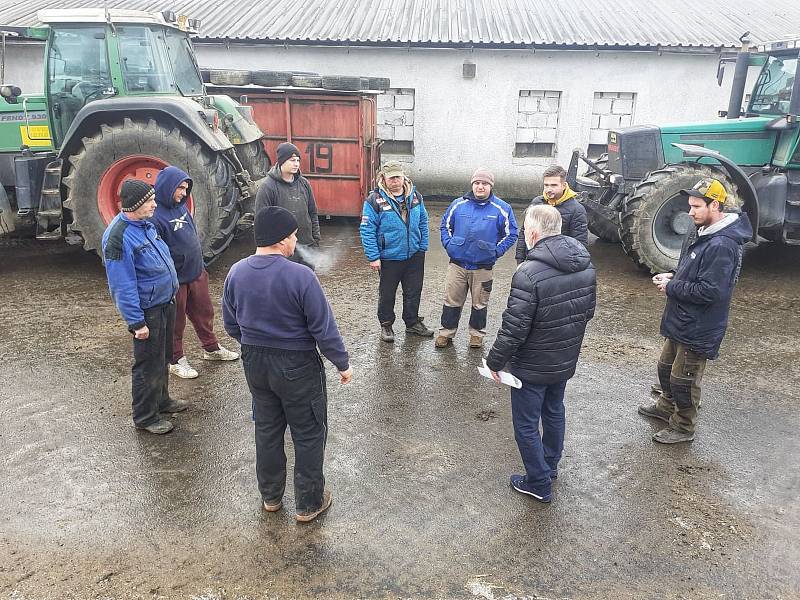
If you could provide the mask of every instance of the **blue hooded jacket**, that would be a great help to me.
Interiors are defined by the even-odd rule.
[[[404,194],[408,212],[406,223],[401,217],[399,203],[380,187],[370,193],[364,203],[360,229],[360,236],[365,254],[369,261],[382,260],[406,260],[418,252],[427,252],[429,237],[428,226],[428,215],[421,196],[407,179]]]
[[[742,254],[742,245],[752,238],[752,227],[746,214],[742,213],[730,223],[723,222],[699,232],[697,238],[684,245],[675,274],[666,287],[667,301],[661,324],[661,335],[674,341],[684,344],[691,350],[709,359],[717,358],[720,345],[726,331],[731,299],[741,266]],[[731,220],[738,215],[731,213],[725,218]]]
[[[204,268],[202,249],[194,221],[186,206],[186,199],[191,193],[193,181],[188,174],[176,167],[170,166],[159,172],[155,184],[155,193],[158,206],[151,221],[156,227],[161,237],[168,246],[180,284],[190,283],[200,277]],[[174,199],[175,189],[186,180],[189,186],[184,201],[176,203]]]
[[[517,242],[517,226],[513,212],[509,204],[492,194],[486,200],[479,200],[470,192],[462,197],[455,199],[444,213],[441,223],[441,241],[449,256],[451,261],[468,270],[483,268],[492,268],[497,259]]]

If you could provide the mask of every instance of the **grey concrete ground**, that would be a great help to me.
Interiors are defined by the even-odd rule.
[[[354,220],[323,223],[324,247],[338,260],[322,278],[352,357],[356,378],[351,386],[338,386],[330,366],[330,434],[326,465],[335,503],[326,516],[307,526],[293,522],[291,481],[283,512],[261,512],[255,480],[250,403],[240,363],[205,364],[192,331],[187,354],[202,376],[194,381],[172,380],[173,396],[193,402],[191,410],[176,416],[177,430],[163,438],[135,432],[130,422],[130,340],[108,297],[102,266],[94,255],[62,246],[1,249],[0,428],[0,597],[11,599],[158,598],[800,598],[798,383],[800,379],[800,249],[768,245],[748,250],[721,359],[708,367],[697,439],[690,445],[659,447],[649,440],[657,425],[635,414],[637,405],[647,401],[659,347],[658,326],[663,300],[616,246],[593,242],[591,249],[599,276],[599,310],[589,329],[577,375],[568,385],[566,448],[552,506],[540,505],[509,490],[508,476],[522,469],[511,430],[509,392],[477,375],[481,352],[468,350],[464,327],[450,350],[435,352],[431,339],[405,339],[401,326],[394,346],[379,342],[375,312],[377,280],[361,255]],[[422,309],[429,325],[438,324],[445,261],[436,226],[443,207],[435,206]],[[514,266],[508,255],[497,266],[489,320],[490,342],[495,336]],[[215,298],[230,264],[251,252],[249,239],[239,240],[210,271]]]

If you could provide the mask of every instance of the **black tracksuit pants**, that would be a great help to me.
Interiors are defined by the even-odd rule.
[[[284,449],[284,437],[287,424],[290,428],[295,456],[294,480],[296,512],[313,512],[321,507],[325,482],[323,471],[324,453],[327,435],[327,400],[325,374],[321,359],[316,351],[292,351],[242,344],[242,358],[246,379],[252,395],[255,432],[257,481],[263,500],[276,505],[284,496],[286,477],[286,455]]]
[[[402,318],[408,328],[412,326],[419,320],[419,309],[423,284],[425,253],[420,251],[405,260],[400,261],[392,260],[381,260],[381,265],[379,289],[378,318],[381,324],[393,324],[395,320],[395,300],[398,284],[402,285],[403,308]]]
[[[170,401],[168,389],[168,365],[172,358],[173,334],[175,315],[175,303],[171,302],[144,310],[145,321],[149,330],[149,336],[146,340],[133,339],[133,348],[134,360],[132,368],[132,408],[133,420],[136,426],[144,427],[159,421],[159,410],[165,407]]]

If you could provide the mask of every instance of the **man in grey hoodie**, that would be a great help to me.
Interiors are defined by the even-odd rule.
[[[304,259],[306,247],[318,247],[321,238],[315,198],[309,182],[300,172],[300,151],[294,144],[286,142],[277,146],[277,161],[258,190],[256,198],[255,214],[269,206],[277,206],[287,209],[295,218],[298,224],[296,253],[289,259],[306,265],[313,269],[314,265]]]

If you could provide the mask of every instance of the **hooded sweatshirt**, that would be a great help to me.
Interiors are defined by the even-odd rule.
[[[319,223],[314,195],[308,180],[299,173],[295,174],[292,182],[287,182],[283,180],[279,166],[276,164],[270,171],[258,190],[256,197],[256,213],[267,206],[279,206],[290,211],[297,221],[298,225],[297,237],[298,243],[308,246],[317,244],[321,238]]]
[[[587,323],[594,315],[596,299],[596,275],[587,250],[581,243],[565,235],[558,235],[540,239],[528,253],[527,260],[520,265],[512,279],[510,295],[495,342],[486,359],[488,367],[497,372],[509,363],[511,373],[523,381],[534,384],[552,384],[567,380],[574,375]]]
[[[186,201],[191,193],[192,181],[188,174],[176,167],[170,166],[159,172],[155,184],[156,201],[158,205],[151,221],[156,227],[160,236],[168,246],[180,284],[190,283],[200,277],[204,268],[202,249],[193,219],[186,206]],[[176,204],[174,196],[176,190],[183,181],[188,181],[187,195],[182,202]]]
[[[743,244],[752,238],[752,227],[746,214],[729,213],[712,226],[698,229],[698,236],[683,248],[676,272],[665,288],[667,300],[661,323],[661,334],[667,338],[685,345],[691,350],[709,359],[716,359],[726,330],[731,299],[741,266]]]
[[[552,201],[543,196],[539,196],[532,200],[530,206],[541,204],[548,204],[555,207],[559,212],[562,218],[562,228],[561,233],[576,239],[588,248],[588,224],[586,210],[577,198],[577,194],[567,185],[561,197]],[[515,256],[518,264],[524,261],[528,251],[525,241],[524,216],[519,227],[519,234]]]

